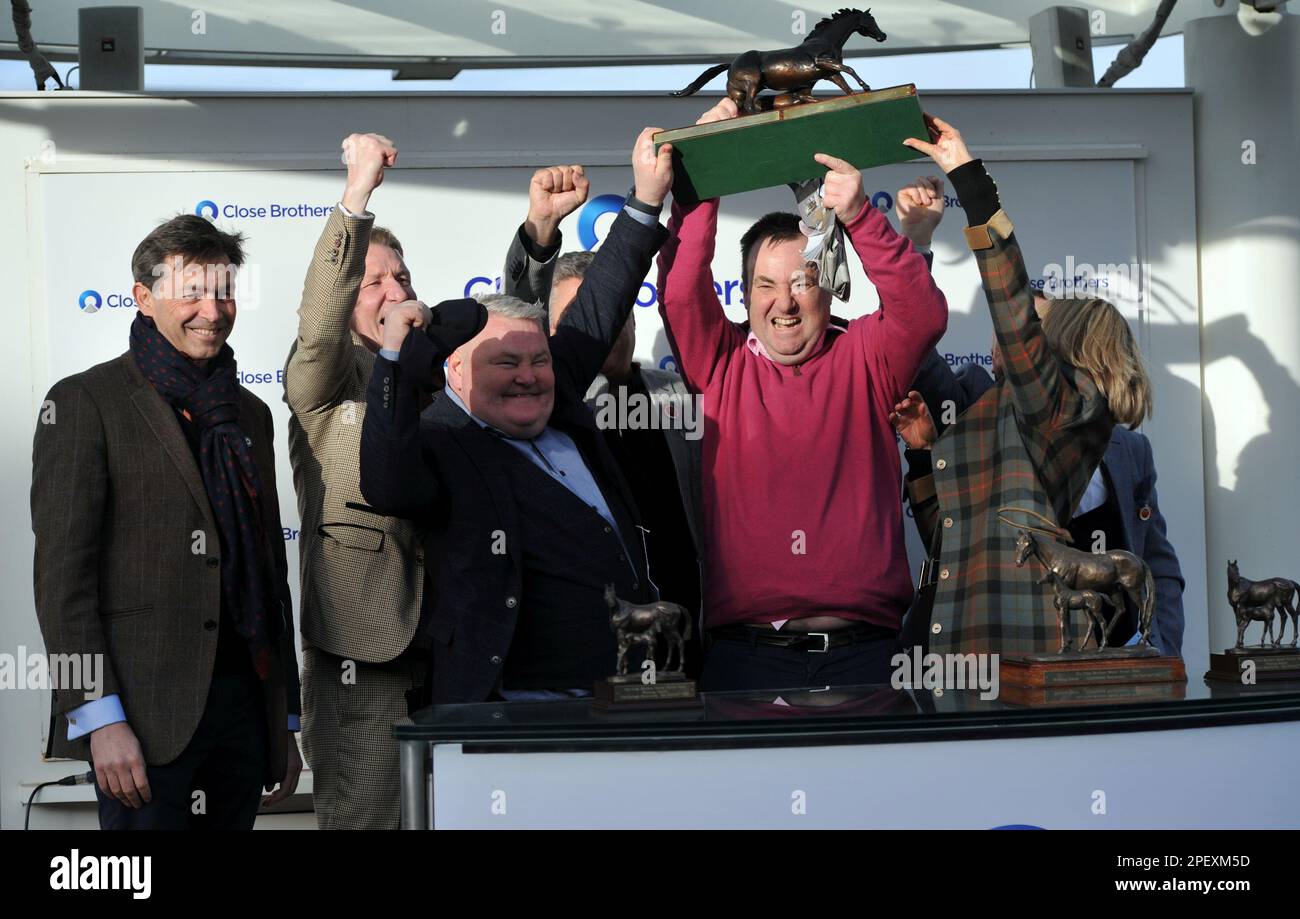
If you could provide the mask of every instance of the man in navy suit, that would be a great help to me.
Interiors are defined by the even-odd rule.
[[[424,627],[433,644],[432,703],[529,700],[583,695],[612,671],[617,652],[603,591],[612,583],[619,597],[642,604],[656,598],[636,501],[583,399],[623,329],[651,260],[668,235],[656,218],[672,182],[671,151],[666,144],[656,155],[650,127],[639,137],[634,155],[635,192],[613,223],[564,317],[549,337],[544,308],[504,295],[444,303],[428,319],[411,303],[389,313],[368,393],[360,450],[360,492],[378,513],[415,519],[432,534],[438,589]],[[556,192],[566,193],[585,180],[572,166],[556,169]],[[421,415],[421,389],[434,388],[447,356],[446,381]],[[424,334],[409,334],[429,321]]]

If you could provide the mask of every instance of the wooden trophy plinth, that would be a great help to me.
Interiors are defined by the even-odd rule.
[[[643,682],[640,673],[609,677],[595,683],[593,695],[595,708],[604,711],[642,711],[654,709],[697,707],[702,704],[697,693],[696,681],[688,679],[681,672],[658,672],[653,682]]]
[[[1300,649],[1290,647],[1249,646],[1242,648],[1229,648],[1222,653],[1210,655],[1210,668],[1205,675],[1206,680],[1241,683],[1251,683],[1300,680]]]
[[[1181,684],[1186,682],[1186,670],[1181,658],[1162,656],[1153,648],[1124,647],[1093,651],[1004,656],[999,660],[1000,697],[1009,699],[1008,690],[1015,692],[1020,688],[1049,689],[1119,686],[1138,684]],[[1118,695],[1119,691],[1102,691],[1092,694],[1099,698]],[[1063,700],[1071,694],[1054,692],[1053,697]]]
[[[816,152],[840,157],[860,169],[917,159],[921,155],[901,142],[908,137],[929,140],[914,83],[873,91],[859,92],[716,122],[660,132],[653,137],[656,149],[665,142],[674,144],[674,198],[685,205],[720,196],[804,181],[825,174],[827,168],[813,160]]]
[[[1008,704],[1032,707],[1065,707],[1082,705],[1133,704],[1183,700],[1186,695],[1186,681],[1139,683],[1105,683],[1082,685],[1057,685],[1031,686],[1010,684],[1000,686],[999,699]]]

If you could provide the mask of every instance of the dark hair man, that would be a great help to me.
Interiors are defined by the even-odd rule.
[[[718,201],[673,207],[669,241],[659,255],[661,311],[683,377],[691,390],[702,394],[705,420],[702,493],[706,624],[712,639],[701,680],[704,689],[774,689],[805,685],[887,682],[901,619],[912,597],[897,490],[902,471],[888,414],[947,325],[947,306],[923,259],[866,200],[859,171],[841,159],[819,154],[816,161],[826,167],[823,204],[833,210],[881,297],[881,309],[838,328],[830,322],[830,291],[823,287],[796,214],[768,214],[742,237],[741,251],[748,322],[729,322],[715,292],[712,276]],[[735,103],[725,99],[702,117],[700,123],[736,117]]]
[[[296,741],[299,695],[292,614],[276,486],[271,415],[266,405],[239,384],[234,354],[227,342],[236,318],[234,270],[243,263],[242,237],[224,232],[192,214],[167,221],[142,240],[131,260],[138,313],[131,325],[129,350],[119,357],[62,380],[51,389],[34,440],[32,494],[36,610],[49,653],[101,656],[105,683],[91,695],[78,687],[56,687],[49,752],[93,762],[102,829],[252,828],[261,789],[281,785],[268,802],[293,794],[301,767]]]

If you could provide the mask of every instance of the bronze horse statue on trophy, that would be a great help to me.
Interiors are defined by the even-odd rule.
[[[1015,559],[1016,567],[1022,567],[1031,553],[1046,570],[1038,584],[1046,584],[1056,576],[1070,590],[1095,590],[1106,596],[1117,611],[1104,630],[1101,648],[1105,648],[1111,630],[1120,617],[1124,595],[1128,596],[1138,611],[1139,627],[1142,647],[1149,646],[1155,599],[1154,579],[1146,563],[1132,553],[1120,550],[1098,553],[1086,552],[1046,540],[1039,540],[1033,533],[1021,528]]]
[[[853,92],[842,74],[848,74],[862,86],[864,92],[871,89],[851,67],[842,62],[842,48],[852,34],[857,34],[883,42],[887,37],[879,28],[870,12],[845,8],[820,21],[800,46],[768,52],[745,51],[729,63],[721,63],[709,68],[684,89],[671,93],[675,97],[690,96],[724,70],[728,70],[727,93],[742,114],[756,114],[763,106],[758,94],[764,87],[785,92],[772,99],[773,107],[780,108],[813,101],[812,88],[819,80],[828,79],[848,95]]]
[[[678,604],[660,601],[639,605],[626,602],[617,596],[614,585],[606,584],[603,597],[611,612],[610,620],[611,630],[617,635],[618,653],[616,674],[621,677],[627,674],[627,653],[633,643],[645,644],[647,659],[654,659],[658,639],[662,635],[667,646],[667,655],[662,672],[680,672],[684,669],[684,643],[691,638],[691,618],[689,612]],[[671,665],[674,649],[677,653],[677,667],[674,671]]]
[[[1280,614],[1280,628],[1272,647],[1281,647],[1286,627],[1287,615],[1291,615],[1293,626],[1293,637],[1290,647],[1295,648],[1300,637],[1300,613],[1295,602],[1296,595],[1300,592],[1300,584],[1287,578],[1275,578],[1259,581],[1251,581],[1240,576],[1236,559],[1228,562],[1228,588],[1227,597],[1236,617],[1238,634],[1236,649],[1244,649],[1244,632],[1250,621],[1264,621],[1266,626],[1265,633],[1261,638],[1261,647],[1272,634],[1272,618],[1275,611]]]
[[[1102,611],[1103,604],[1114,602],[1109,598],[1094,590],[1087,589],[1079,590],[1070,589],[1053,569],[1048,568],[1047,573],[1051,576],[1054,592],[1054,602],[1061,634],[1059,653],[1074,650],[1074,638],[1070,624],[1070,611],[1077,610],[1087,613],[1090,626],[1088,631],[1079,643],[1079,651],[1086,645],[1088,636],[1093,634],[1093,628],[1099,634],[1098,649],[1104,649],[1107,645],[1106,621]]]

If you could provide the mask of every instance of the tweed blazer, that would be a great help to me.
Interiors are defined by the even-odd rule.
[[[284,377],[285,399],[292,413],[289,429],[290,456],[300,516],[300,599],[303,636],[311,645],[332,654],[371,663],[391,661],[409,646],[419,621],[424,588],[424,531],[408,520],[378,514],[364,501],[359,488],[360,439],[366,406],[366,390],[375,357],[350,330],[349,323],[364,274],[373,215],[347,216],[336,206],[320,236],[308,270],[299,313],[298,336],[290,351]]]
[[[104,696],[117,694],[148,765],[161,765],[176,759],[194,734],[207,700],[217,647],[221,606],[220,539],[199,468],[172,407],[156,392],[128,353],[57,382],[46,397],[54,412],[53,423],[38,423],[34,439],[31,499],[36,611],[49,654],[103,654]],[[287,755],[287,714],[301,714],[291,604],[275,474],[272,418],[267,405],[241,386],[240,423],[249,439],[263,487],[264,528],[275,571],[274,589],[283,615],[272,627],[279,646],[263,694],[269,734],[268,781],[282,779]],[[83,689],[67,687],[55,690],[47,755],[89,760],[89,735],[68,742],[66,713],[88,701]]]
[[[1150,442],[1144,434],[1116,425],[1101,465],[1109,476],[1112,495],[1117,504],[1125,545],[1148,564],[1154,579],[1157,596],[1152,625],[1152,642],[1164,655],[1180,656],[1185,622],[1182,596],[1185,584],[1176,552],[1167,535],[1167,525],[1159,504],[1156,487],[1157,476]],[[952,396],[960,413],[994,385],[993,379],[981,366],[966,364],[954,373],[940,358],[941,367],[916,382],[928,404]],[[929,545],[931,532],[922,528],[934,522],[933,515],[918,513],[914,516],[924,545]],[[930,476],[909,480],[909,494],[927,494],[926,483]],[[943,430],[942,421],[936,421],[936,427]],[[925,391],[928,385],[935,395]]]
[[[990,220],[983,249],[972,243],[1005,369],[1004,377],[938,438],[932,451],[936,500],[923,509],[932,516],[922,530],[938,525],[943,533],[936,567],[938,583],[930,627],[929,649],[934,652],[1046,652],[1059,648],[1059,627],[1053,611],[1051,587],[1036,583],[1041,573],[1030,563],[1019,569],[1014,563],[1017,530],[997,520],[999,508],[1033,510],[1064,527],[1109,444],[1114,422],[1106,402],[1087,373],[1059,360],[1048,346],[1034,303],[1019,245],[1009,228],[1004,238]],[[1009,519],[1037,524],[1036,519],[1012,512]]]

